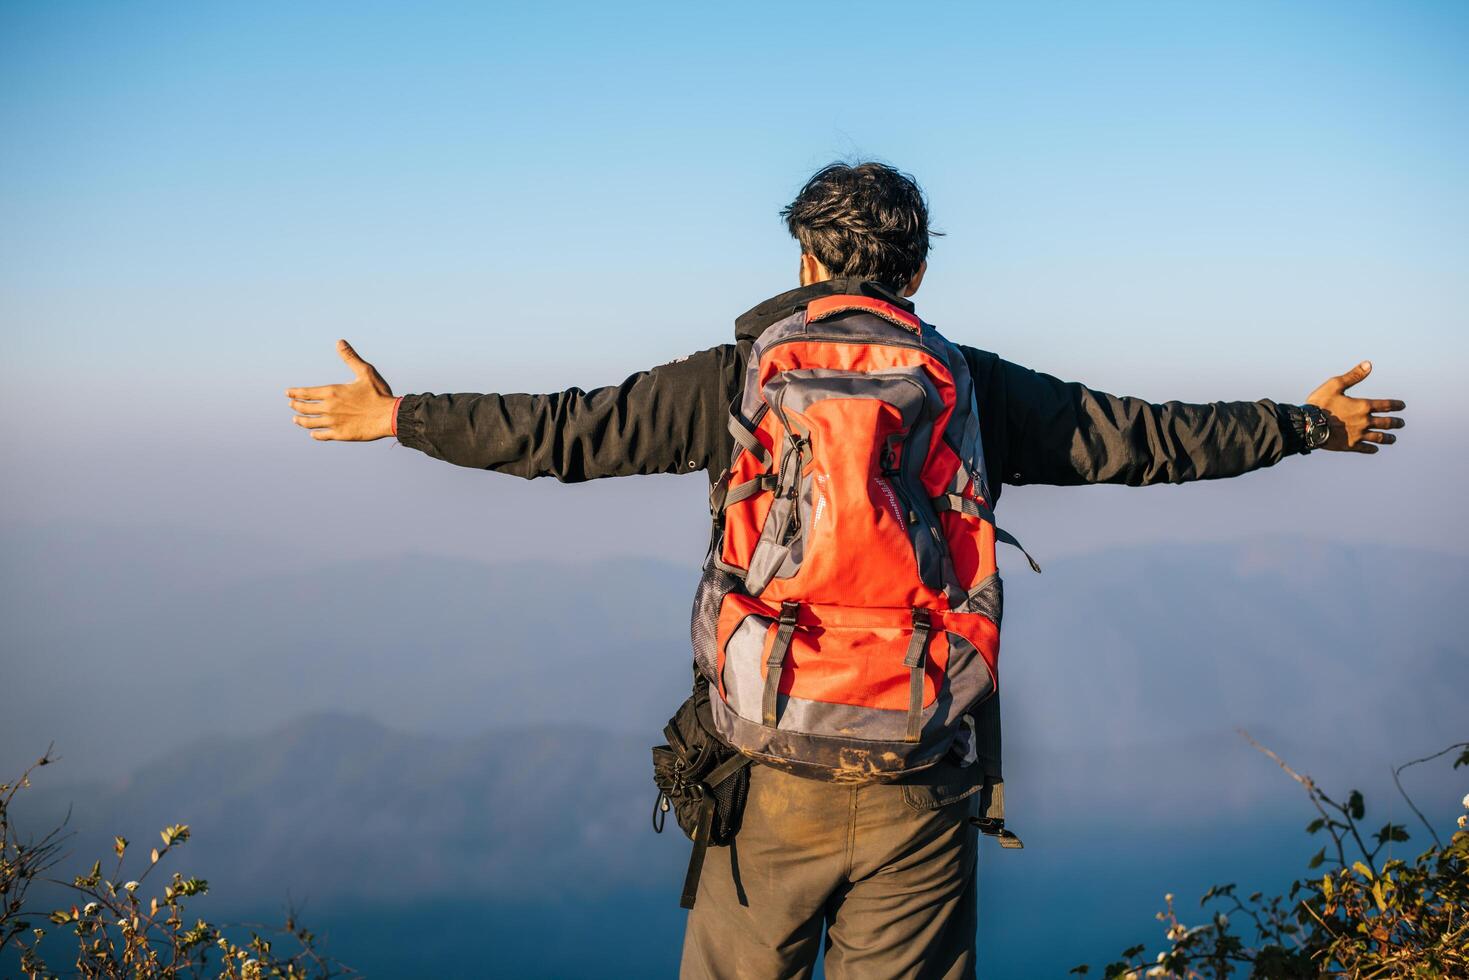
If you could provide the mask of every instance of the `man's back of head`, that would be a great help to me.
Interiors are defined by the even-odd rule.
[[[877,161],[854,164],[832,163],[812,176],[781,214],[802,249],[802,285],[832,277],[853,277],[872,280],[906,296],[916,291],[924,273],[930,241],[928,210],[922,191],[912,177]]]

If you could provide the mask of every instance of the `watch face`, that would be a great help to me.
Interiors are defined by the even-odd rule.
[[[1312,413],[1311,424],[1307,440],[1311,448],[1319,448],[1328,440],[1330,435],[1329,424],[1324,413]]]

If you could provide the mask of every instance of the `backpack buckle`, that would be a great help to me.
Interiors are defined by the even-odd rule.
[[[792,626],[796,624],[799,611],[799,603],[790,601],[782,603],[778,622],[783,625],[788,625]]]

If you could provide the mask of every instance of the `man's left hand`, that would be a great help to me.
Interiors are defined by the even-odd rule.
[[[1397,437],[1386,430],[1403,428],[1405,424],[1402,418],[1386,414],[1404,410],[1405,402],[1394,399],[1364,399],[1347,395],[1346,391],[1366,378],[1373,368],[1369,361],[1364,361],[1345,373],[1327,380],[1308,396],[1307,402],[1323,410],[1329,419],[1330,436],[1322,448],[1335,451],[1349,451],[1367,454],[1377,453],[1379,445],[1391,445]]]

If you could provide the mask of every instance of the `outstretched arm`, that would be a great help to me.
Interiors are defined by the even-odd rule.
[[[620,384],[586,391],[576,388],[548,394],[411,394],[395,399],[388,384],[342,340],[338,351],[357,377],[349,384],[288,390],[297,424],[312,429],[313,439],[363,441],[395,435],[402,444],[457,465],[494,470],[526,478],[551,476],[566,483],[611,476],[698,471],[708,468],[724,444],[729,385],[736,369],[733,347],[718,347],[633,375]]]
[[[1137,486],[1231,477],[1273,464],[1305,448],[1294,427],[1298,407],[1269,400],[1193,404],[1174,401],[1159,403],[1108,394],[1021,367],[984,352],[966,351],[987,409],[995,414],[995,442],[985,452],[998,454],[1004,483],[1070,485],[1109,482]],[[1387,430],[1403,427],[1403,419],[1387,415],[1405,407],[1396,399],[1359,399],[1345,392],[1368,375],[1371,366],[1365,363],[1323,384],[1307,400],[1327,412],[1332,434],[1324,449],[1369,453],[1396,440]]]

